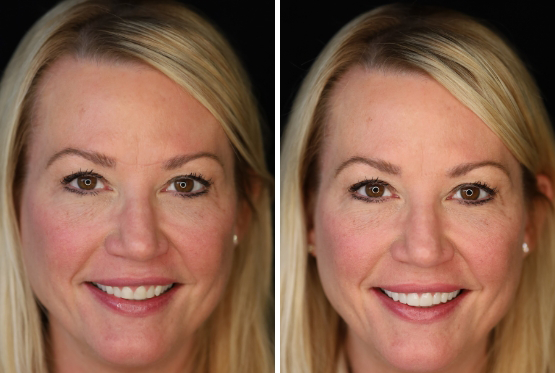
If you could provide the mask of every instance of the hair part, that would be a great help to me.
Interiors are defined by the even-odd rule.
[[[249,226],[239,246],[234,250],[233,269],[221,301],[197,333],[197,341],[191,364],[195,372],[269,372],[273,366],[269,326],[271,301],[270,295],[272,252],[271,212],[270,205],[272,179],[264,163],[260,118],[247,76],[234,52],[220,33],[206,20],[179,4],[169,1],[147,1],[71,0],[60,3],[37,22],[23,39],[7,67],[0,88],[0,150],[0,257],[0,336],[0,372],[48,372],[47,353],[44,345],[40,306],[33,296],[21,258],[18,219],[19,188],[25,176],[26,147],[33,130],[34,108],[40,96],[41,80],[56,61],[64,56],[109,63],[136,63],[143,64],[162,72],[198,100],[220,123],[235,153],[235,177],[239,199],[250,207],[252,216]]]
[[[281,365],[284,373],[337,372],[343,358],[344,323],[326,298],[321,285],[314,258],[307,254],[307,227],[311,225],[312,200],[319,173],[318,164],[328,118],[330,97],[336,84],[348,70],[355,66],[386,72],[425,74],[438,82],[480,118],[503,142],[521,165],[527,202],[542,200],[549,205],[547,222],[538,237],[538,249],[525,260],[521,280],[513,307],[493,331],[489,357],[490,371],[498,373],[526,372],[543,373],[555,370],[555,356],[551,353],[555,340],[554,292],[555,284],[552,272],[555,267],[555,217],[552,203],[537,190],[535,175],[544,173],[555,186],[555,143],[549,119],[534,81],[517,55],[503,38],[474,19],[456,12],[435,8],[406,5],[386,5],[357,17],[335,35],[312,66],[297,95],[286,131],[282,152],[281,271]],[[533,209],[536,204],[528,202],[528,208]]]

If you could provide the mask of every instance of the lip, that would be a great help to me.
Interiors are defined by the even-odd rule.
[[[98,301],[101,305],[118,314],[130,317],[145,317],[162,312],[166,309],[181,285],[176,283],[173,287],[166,292],[158,296],[149,299],[141,300],[130,300],[116,297],[106,293],[91,283],[88,282],[84,284],[92,294],[94,299]],[[123,284],[123,286],[131,283],[128,282]],[[119,286],[117,285],[107,285],[110,286]],[[139,284],[145,284],[143,281]]]
[[[395,301],[382,292],[379,288],[372,288],[371,290],[388,310],[396,316],[403,320],[415,323],[424,323],[424,324],[436,322],[447,318],[452,315],[470,291],[466,290],[452,300],[446,303],[442,303],[431,307],[414,307]],[[416,293],[435,292],[450,292],[448,291],[425,291],[417,290],[425,288],[421,287],[415,291],[408,291],[407,293],[412,292]],[[462,288],[453,288],[454,291]],[[406,291],[394,291],[403,293]],[[426,287],[425,289],[429,289],[431,287]],[[449,288],[441,288],[445,290]],[[390,288],[385,289],[390,290]]]

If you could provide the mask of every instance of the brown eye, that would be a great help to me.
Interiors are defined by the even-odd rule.
[[[481,189],[477,187],[466,187],[460,190],[461,196],[462,199],[467,200],[476,200],[478,199],[480,195]]]
[[[195,183],[196,182],[192,179],[179,179],[181,180],[177,180],[174,182],[175,186],[175,190],[178,192],[182,192],[186,193],[190,192],[194,189]]]
[[[77,178],[77,184],[80,189],[86,190],[90,190],[95,189],[96,186],[98,181],[96,177],[90,176],[83,176]]]
[[[380,201],[384,201],[388,197],[392,197],[391,187],[386,183],[380,181],[376,181],[372,180],[358,183],[354,185],[350,188],[351,193],[353,193],[356,198],[374,202]]]
[[[385,186],[383,185],[371,184],[367,184],[365,187],[366,196],[374,198],[378,198],[383,196],[385,191]]]

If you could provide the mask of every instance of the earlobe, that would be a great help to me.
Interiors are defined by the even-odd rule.
[[[543,174],[537,174],[536,179],[537,187],[539,191],[545,198],[537,197],[532,201],[532,205],[528,215],[525,234],[525,240],[530,251],[535,250],[539,234],[543,231],[548,212],[551,207],[551,203],[547,203],[546,198],[551,202],[553,201],[553,186],[549,177]]]

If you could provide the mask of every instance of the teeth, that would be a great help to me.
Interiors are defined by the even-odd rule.
[[[398,293],[390,291],[385,289],[381,289],[383,292],[395,301],[415,307],[431,307],[437,305],[441,303],[445,303],[453,299],[458,296],[461,290],[454,291],[450,293],[425,293],[421,294],[415,293]]]
[[[116,297],[131,300],[142,300],[149,299],[162,294],[169,290],[174,284],[167,285],[163,286],[161,285],[155,286],[153,285],[148,287],[148,289],[144,286],[140,286],[134,291],[129,287],[123,287],[123,288],[108,286],[92,282],[94,285],[103,291]]]

